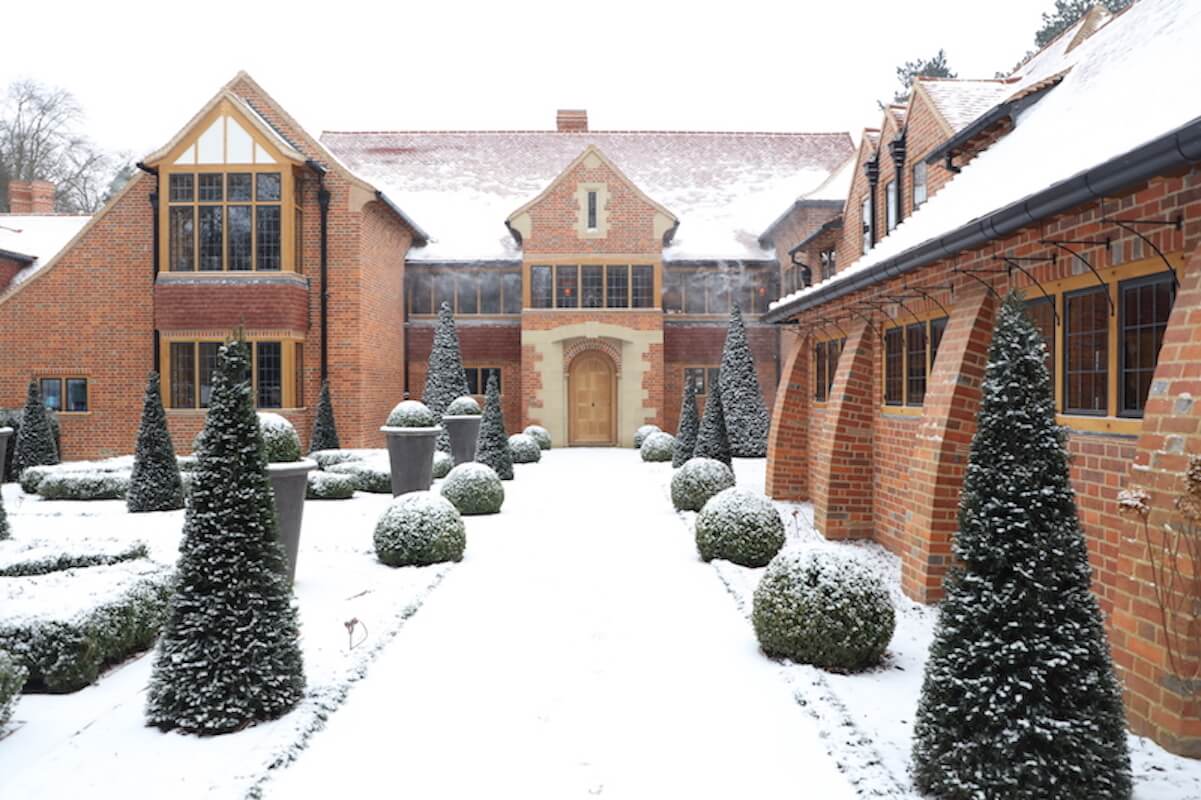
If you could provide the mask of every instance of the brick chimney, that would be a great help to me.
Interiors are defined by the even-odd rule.
[[[55,209],[55,197],[56,187],[53,183],[41,180],[25,181],[18,181],[14,180],[9,183],[8,190],[9,212],[13,214],[53,214]]]
[[[588,132],[587,114],[586,110],[570,110],[560,109],[557,113],[557,130],[560,132]]]

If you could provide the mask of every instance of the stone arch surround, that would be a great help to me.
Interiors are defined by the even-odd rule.
[[[616,369],[617,391],[617,432],[619,445],[630,445],[637,426],[658,420],[659,411],[648,387],[648,377],[658,374],[661,381],[663,332],[661,328],[641,330],[606,322],[589,320],[542,330],[522,329],[523,371],[523,386],[526,390],[526,424],[537,424],[547,428],[555,442],[567,443],[569,435],[567,397],[568,369],[572,360],[587,350],[600,350],[613,360]]]

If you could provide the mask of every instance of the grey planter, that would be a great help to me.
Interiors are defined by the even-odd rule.
[[[293,583],[297,564],[299,543],[307,485],[307,474],[317,468],[317,463],[309,458],[294,462],[268,463],[268,474],[272,484],[275,506],[279,520],[280,536],[286,552],[289,584]]]
[[[442,417],[443,425],[447,429],[451,446],[451,456],[455,465],[475,460],[479,432],[482,415],[454,415]]]
[[[15,430],[8,427],[0,427],[0,486],[4,483],[6,459],[9,441]]]
[[[441,426],[410,428],[383,426],[381,430],[387,438],[393,496],[415,491],[427,491],[432,483],[433,459],[437,436],[441,430]]]

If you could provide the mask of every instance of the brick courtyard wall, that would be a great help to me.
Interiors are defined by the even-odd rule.
[[[456,325],[464,366],[500,367],[502,393],[501,402],[506,430],[511,434],[522,430],[522,400],[520,323],[515,320],[511,322],[458,319]],[[408,322],[409,395],[415,399],[420,399],[426,380],[428,359],[432,349],[435,326],[433,319]]]
[[[672,322],[669,317],[664,324],[663,362],[664,366],[664,405],[663,420],[664,430],[674,433],[678,427],[684,385],[683,378],[685,368],[692,366],[720,367],[728,323],[725,319],[708,322]],[[750,346],[765,407],[771,409],[774,402],[779,375],[779,332],[776,326],[747,320],[746,325],[748,342]],[[698,411],[703,414],[705,397],[698,397]]]
[[[1089,204],[1002,240],[826,303],[796,316],[803,330],[814,329],[816,316],[836,321],[851,334],[838,366],[831,401],[812,404],[812,379],[793,362],[780,386],[768,464],[768,484],[774,496],[793,499],[807,491],[815,506],[817,524],[827,537],[871,536],[902,557],[903,588],[909,596],[928,602],[939,599],[955,530],[958,498],[979,402],[980,386],[997,298],[957,269],[998,270],[997,253],[1028,257],[1049,251],[1040,239],[1111,239],[1110,245],[1085,247],[1079,252],[1103,273],[1134,261],[1153,267],[1154,251],[1135,236],[1101,220],[1100,208]],[[1168,673],[1166,647],[1154,605],[1141,526],[1118,514],[1117,492],[1137,483],[1154,490],[1154,515],[1169,514],[1170,489],[1177,486],[1188,454],[1201,453],[1195,397],[1201,393],[1201,257],[1193,255],[1186,265],[1180,254],[1193,254],[1201,243],[1201,168],[1181,175],[1157,178],[1107,202],[1107,213],[1126,219],[1185,217],[1181,231],[1168,224],[1142,231],[1177,264],[1181,282],[1143,422],[1093,420],[1087,430],[1074,417],[1066,419],[1072,479],[1093,572],[1093,586],[1106,617],[1114,655],[1125,684],[1131,726],[1177,752],[1201,755],[1201,710],[1181,692],[1178,679]],[[881,405],[883,365],[877,336],[863,336],[865,324],[847,310],[854,303],[903,292],[905,286],[951,287],[930,292],[951,317],[928,382],[924,405],[905,421]],[[1055,282],[1091,274],[1078,260],[1068,256],[1032,266],[1034,277],[1055,292]],[[1001,295],[1013,286],[1036,298],[1040,290],[1018,272],[981,275]],[[907,321],[907,312],[894,305],[871,317],[878,329]],[[920,317],[943,316],[936,304],[920,300],[905,302]],[[812,360],[812,338],[806,338],[800,352]],[[806,419],[781,422],[781,415],[801,415]]]
[[[132,453],[147,373],[153,368],[153,283],[151,253],[151,208],[147,197],[154,189],[154,180],[139,173],[102,214],[94,218],[74,247],[24,282],[0,296],[0,333],[3,337],[3,355],[0,359],[0,407],[21,407],[31,376],[85,377],[88,381],[89,412],[60,414],[63,458],[76,459]]]

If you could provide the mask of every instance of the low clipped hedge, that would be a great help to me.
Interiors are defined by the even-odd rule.
[[[541,426],[535,425],[529,425],[521,432],[534,439],[542,450],[548,450],[552,449],[552,439],[547,429]]]
[[[307,474],[306,498],[312,500],[338,500],[351,498],[359,485],[356,476],[349,474],[314,470]]]
[[[735,486],[735,480],[732,470],[722,462],[706,458],[692,458],[673,474],[671,485],[671,494],[674,507],[678,510],[699,511],[709,499],[719,492]]]
[[[333,465],[338,464],[363,461],[367,459],[369,451],[349,449],[329,449],[310,452],[309,457],[316,462],[320,470],[326,470]],[[386,457],[386,451],[379,450],[380,457]]]
[[[6,652],[0,650],[0,733],[10,719],[17,700],[28,676],[28,670],[14,658]]]
[[[695,534],[698,551],[703,560],[722,559],[747,567],[756,568],[766,566],[785,544],[785,528],[778,510],[772,501],[763,495],[744,488],[732,487],[717,493],[704,504],[696,519]]]
[[[106,665],[120,661],[151,646],[165,621],[171,589],[171,571],[164,569],[146,571],[135,577],[129,572],[130,582],[121,591],[108,594],[91,609],[59,618],[34,616],[0,619],[0,650],[7,651],[28,673],[28,686],[55,693],[76,691],[94,682]],[[62,573],[68,577],[95,570],[119,570],[128,564]],[[12,581],[45,581],[47,575],[34,578],[17,578]],[[58,592],[70,591],[71,583],[58,586]]]
[[[513,463],[538,463],[541,458],[541,448],[534,438],[525,434],[513,434],[508,439],[508,444]]]
[[[461,514],[468,515],[490,514],[499,512],[504,502],[505,492],[500,478],[491,467],[477,462],[467,462],[454,467],[442,482],[441,493]]]
[[[643,462],[660,462],[672,460],[675,441],[675,437],[665,432],[660,431],[652,433],[645,438],[640,448],[640,454]]]
[[[108,552],[101,550],[88,553],[56,552],[52,554],[42,554],[27,558],[15,559],[6,563],[0,563],[0,577],[24,577],[44,575],[65,570],[115,564],[148,557],[148,548],[144,542],[136,542],[121,549]]]
[[[435,479],[441,479],[445,477],[455,465],[452,456],[448,453],[436,450],[434,454],[432,476]]]
[[[459,512],[449,501],[433,492],[419,491],[404,494],[395,499],[380,517],[374,532],[374,543],[377,556],[382,563],[393,567],[421,566],[462,559],[466,544],[465,527]]]
[[[658,425],[649,424],[638,427],[634,435],[633,443],[634,449],[640,449],[646,438],[653,433],[661,432],[661,428]]]
[[[130,472],[99,473],[89,472],[52,472],[41,479],[37,484],[37,494],[47,500],[71,500],[86,501],[120,499],[125,497],[130,484]]]
[[[859,671],[878,664],[895,630],[895,610],[885,582],[865,563],[852,553],[842,550],[808,548],[783,550],[771,561],[754,593],[752,619],[757,638],[766,654],[841,672]]]
[[[373,493],[382,493],[391,494],[392,489],[390,470],[386,462],[348,461],[343,463],[336,463],[324,468],[326,472],[349,475],[355,479],[358,490]]]
[[[18,479],[19,485],[26,494],[36,494],[41,483],[47,476],[72,473],[105,474],[124,474],[127,478],[132,470],[134,459],[131,455],[95,461],[87,461],[65,462],[53,465],[40,465],[29,467],[22,471]],[[10,439],[10,452],[12,443]]]

